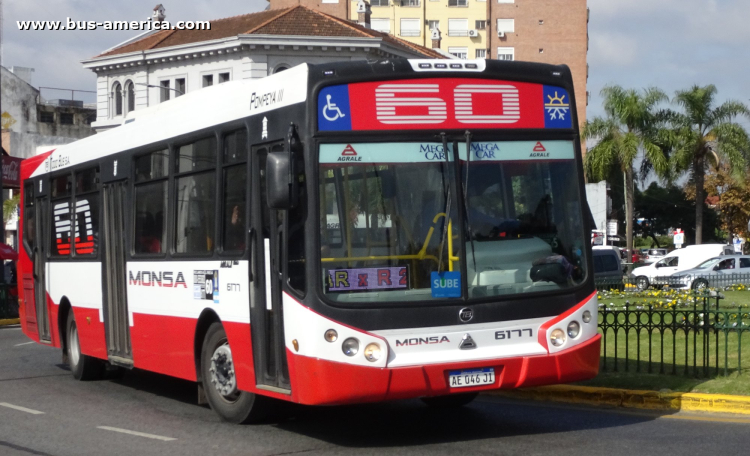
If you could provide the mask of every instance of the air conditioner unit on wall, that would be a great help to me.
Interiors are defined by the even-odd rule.
[[[473,29],[468,31],[468,36],[471,37],[478,37],[478,30],[475,30]]]
[[[498,31],[498,37],[502,38],[505,37],[505,32],[503,31]]]

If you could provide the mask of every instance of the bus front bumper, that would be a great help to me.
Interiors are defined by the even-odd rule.
[[[297,355],[287,349],[293,402],[311,405],[329,405],[359,403],[486,391],[497,389],[510,389],[580,381],[595,377],[599,370],[601,335],[597,334],[588,341],[564,351],[549,355],[521,357],[394,368],[380,368],[364,367]],[[448,381],[449,371],[477,369],[493,367],[495,374],[495,384],[474,387],[450,388]]]

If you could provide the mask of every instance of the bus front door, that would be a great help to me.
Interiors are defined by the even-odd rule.
[[[259,388],[286,393],[290,391],[290,386],[283,328],[282,289],[282,267],[281,262],[283,233],[282,212],[270,208],[267,203],[265,169],[268,152],[283,151],[283,143],[252,147],[252,178],[251,197],[252,219],[251,234],[252,250],[250,271],[252,275],[251,297],[251,327],[256,383]]]
[[[113,364],[130,368],[133,364],[129,326],[129,320],[126,285],[125,236],[125,217],[124,213],[125,201],[126,181],[103,184],[103,249],[102,255],[103,261],[102,273],[104,297],[103,315],[105,323],[105,331],[109,361]]]

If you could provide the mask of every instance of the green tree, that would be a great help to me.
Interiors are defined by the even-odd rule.
[[[669,170],[669,162],[661,144],[663,118],[656,108],[659,103],[668,101],[668,97],[659,89],[651,88],[641,91],[614,86],[608,86],[601,91],[606,117],[597,117],[585,123],[582,134],[585,139],[595,141],[596,145],[587,151],[584,161],[584,167],[587,179],[597,181],[607,176],[613,167],[618,167],[624,176],[625,186],[625,205],[626,239],[629,259],[632,255],[633,244],[634,186],[635,174],[634,163],[640,152],[659,176],[665,175]]]
[[[673,135],[672,166],[677,173],[689,173],[695,188],[695,202],[703,202],[706,197],[704,186],[707,160],[716,156],[728,165],[732,177],[740,181],[744,179],[747,155],[750,151],[750,139],[742,126],[734,122],[735,118],[741,115],[750,116],[750,111],[744,104],[734,101],[728,101],[715,107],[716,87],[712,85],[700,86],[695,85],[691,89],[677,92],[673,101],[683,108],[683,113],[670,113],[674,127]],[[703,211],[704,204],[695,204],[696,244],[702,243],[704,218]]]
[[[16,192],[14,196],[7,200],[3,201],[3,221],[6,225],[9,222],[13,214],[16,212],[20,202],[20,192]]]

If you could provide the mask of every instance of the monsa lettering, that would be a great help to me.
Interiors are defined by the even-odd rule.
[[[396,340],[396,346],[410,346],[430,344],[437,344],[447,342],[451,342],[447,336],[428,336],[430,337],[416,338],[412,338],[401,340],[403,341]]]
[[[158,272],[152,271],[137,271],[134,275],[134,271],[128,271],[129,277],[129,285],[134,286],[157,287],[173,288],[178,287],[188,288],[182,272],[175,273],[171,271]]]

